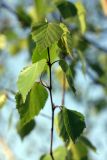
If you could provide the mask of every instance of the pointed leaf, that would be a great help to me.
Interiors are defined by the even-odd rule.
[[[86,30],[86,12],[84,7],[82,3],[80,2],[76,2],[78,3],[75,3],[77,9],[79,21],[80,21],[81,31],[83,34]]]
[[[39,83],[35,83],[30,91],[27,96],[25,103],[23,101],[21,94],[19,93],[16,94],[16,102],[18,111],[20,115],[20,126],[22,126],[22,127],[35,117],[37,115],[38,115],[41,110],[45,105],[46,101],[48,97],[48,93],[46,89]]]
[[[33,25],[32,30],[32,37],[34,41],[35,41],[37,46],[38,46],[38,52],[41,52],[42,50],[48,48],[46,47],[50,47],[53,43],[58,42],[59,38],[60,39],[63,32],[62,28],[58,25],[60,24],[55,23],[51,23],[43,22],[45,23],[41,23]]]
[[[70,31],[68,29],[65,24],[61,23],[60,25],[63,30],[64,33],[63,33],[61,38],[63,45],[65,48],[67,53],[70,54],[71,54],[72,50],[72,37]]]
[[[55,121],[56,120],[55,122],[57,123],[55,123],[56,129],[59,135],[63,140],[64,142],[68,142],[69,140],[69,136],[66,130],[64,122],[63,113],[61,110],[56,117]]]
[[[91,149],[95,152],[96,152],[96,148],[89,140],[89,139],[83,136],[81,136],[80,139],[81,142]]]
[[[85,123],[84,116],[80,113],[76,111],[70,110],[64,107],[63,108],[63,112],[64,122],[68,135],[70,136],[74,143],[76,140],[81,134],[86,126]]]
[[[46,60],[42,59],[44,60],[38,61],[38,62],[33,64],[28,67],[27,67],[23,70],[21,72],[19,76],[17,84],[18,86],[19,91],[22,95],[23,101],[25,102],[26,97],[28,93],[32,87],[36,79],[40,76],[44,69],[46,62]]]
[[[17,127],[17,131],[20,136],[22,140],[29,134],[30,134],[33,129],[34,129],[35,125],[35,121],[33,120],[31,120],[31,121],[24,125],[23,127],[21,126],[20,125],[18,122]]]

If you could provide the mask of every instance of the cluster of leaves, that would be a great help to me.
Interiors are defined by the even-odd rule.
[[[32,9],[29,13],[22,7],[17,7],[15,13],[23,28],[29,28],[33,22],[31,34],[25,39],[20,39],[12,30],[8,35],[8,29],[2,32],[11,40],[16,39],[16,40],[12,47],[10,47],[10,51],[14,54],[18,52],[24,47],[28,45],[29,50],[32,57],[32,64],[23,69],[20,74],[17,82],[18,88],[18,92],[16,95],[16,99],[17,109],[19,113],[20,117],[19,123],[17,124],[17,128],[18,132],[22,139],[27,135],[34,129],[35,125],[35,116],[39,115],[40,111],[45,107],[46,102],[48,98],[48,92],[47,88],[43,86],[40,80],[41,74],[46,73],[44,74],[48,75],[49,67],[47,64],[48,58],[47,48],[49,48],[50,54],[51,66],[55,61],[59,61],[59,67],[60,71],[59,76],[59,81],[62,81],[60,74],[64,74],[66,81],[67,89],[71,90],[76,96],[76,88],[74,82],[76,74],[75,69],[80,60],[82,64],[82,69],[83,73],[87,72],[86,67],[85,58],[86,58],[88,66],[98,75],[93,78],[93,84],[101,85],[106,92],[107,90],[107,66],[106,68],[107,60],[107,55],[102,55],[92,60],[89,55],[86,55],[86,51],[89,46],[89,42],[84,35],[87,28],[86,21],[86,13],[84,5],[80,2],[72,3],[68,1],[64,0],[55,0],[51,1],[45,0],[35,0],[35,4]],[[55,160],[63,159],[70,160],[84,160],[82,159],[88,160],[88,147],[95,151],[95,148],[89,141],[86,137],[80,136],[86,126],[85,123],[84,116],[80,113],[76,111],[68,109],[66,106],[60,105],[61,110],[56,117],[56,122],[55,124],[58,135],[63,139],[64,145],[57,148],[54,152],[54,156]],[[95,105],[97,112],[106,106],[106,99],[90,102],[91,106]],[[47,160],[51,159],[50,155],[43,155],[40,160]],[[0,104],[4,104],[5,99],[4,94],[0,96]],[[60,21],[58,21],[55,16],[57,10]],[[88,25],[88,29],[92,29],[92,26]],[[50,17],[48,17],[48,13],[52,13]],[[49,23],[45,18],[45,17],[49,18]],[[2,49],[4,47],[0,44]],[[50,21],[51,16],[51,23]]]
[[[34,23],[32,27],[32,37],[35,43],[35,48],[32,57],[32,64],[22,70],[17,81],[19,93],[17,93],[16,98],[17,108],[20,115],[20,120],[18,124],[18,129],[21,134],[22,139],[24,136],[22,130],[26,136],[25,129],[28,135],[28,127],[29,129],[29,133],[34,126],[34,117],[38,115],[45,105],[46,101],[48,97],[47,89],[43,86],[39,78],[43,72],[48,72],[48,56],[47,49],[49,49],[50,55],[51,65],[58,61],[61,68],[72,91],[76,94],[76,91],[73,80],[72,68],[68,64],[66,60],[67,57],[70,58],[72,57],[72,33],[65,23],[61,22],[54,22],[56,21],[50,22],[42,22]],[[57,123],[56,124],[58,131],[59,136],[64,140],[66,147],[61,147],[56,150],[53,157],[57,160],[62,152],[63,154],[62,159],[67,159],[71,160],[73,158],[72,153],[72,147],[76,147],[74,144],[81,134],[86,126],[85,123],[84,116],[80,113],[76,111],[68,109],[64,106],[60,106],[61,109],[56,118]],[[74,4],[69,2],[62,2],[60,3],[56,3],[56,5],[64,19],[74,16],[80,17],[81,28],[82,34],[85,30],[85,24],[84,20],[85,14],[84,7],[79,3]],[[46,160],[51,159],[51,155],[45,155],[40,158]],[[86,145],[85,140],[81,138],[82,143]],[[30,122],[32,127],[29,128]],[[90,145],[90,143],[86,138],[86,140]],[[81,159],[80,155],[77,156]]]

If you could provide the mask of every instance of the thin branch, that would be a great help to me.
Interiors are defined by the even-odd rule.
[[[63,84],[62,97],[62,105],[66,104],[65,103],[65,93],[66,81],[65,74],[63,72]]]
[[[54,124],[54,114],[55,108],[53,103],[52,92],[52,73],[51,68],[52,66],[50,58],[50,53],[49,48],[47,48],[48,54],[48,62],[47,62],[49,69],[49,81],[50,85],[49,88],[50,98],[51,104],[52,114],[52,118],[51,131],[51,138],[50,151],[50,155],[52,159],[53,160],[55,160],[53,154],[53,138]]]

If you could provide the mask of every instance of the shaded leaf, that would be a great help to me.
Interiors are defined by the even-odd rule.
[[[33,120],[30,121],[22,127],[23,126],[20,126],[19,122],[17,125],[17,131],[20,136],[22,140],[29,134],[30,134],[30,132],[34,129],[35,125],[35,121]]]
[[[73,92],[76,93],[76,90],[74,86],[73,77],[71,69],[68,65],[64,60],[60,60],[59,64],[61,67],[66,76],[68,83]]]
[[[73,17],[77,15],[77,9],[73,3],[66,1],[61,1],[63,2],[58,3],[60,2],[56,3],[56,5],[61,14],[64,19],[65,17],[65,19],[73,16]]]
[[[56,117],[55,121],[56,120],[55,122],[57,123],[55,123],[56,129],[59,135],[63,140],[64,142],[68,142],[69,141],[69,137],[65,127],[63,115],[63,113],[61,110]]]
[[[78,137],[79,139],[79,137],[82,133],[85,127],[86,127],[84,117],[81,113],[76,111],[70,110],[64,107],[63,108],[63,112],[64,122],[66,129],[66,130],[68,134],[73,141],[74,143]]]
[[[39,83],[35,83],[28,94],[26,100],[24,104],[21,94],[19,93],[16,94],[16,103],[18,111],[20,115],[20,122],[19,122],[22,127],[30,121],[37,115],[38,115],[41,110],[45,105],[46,101],[48,97],[48,93],[46,89]]]
[[[23,101],[25,102],[26,97],[28,93],[32,87],[36,79],[40,76],[44,69],[46,62],[46,60],[42,59],[44,60],[38,61],[38,62],[33,64],[28,67],[27,67],[23,70],[21,72],[18,79],[17,83],[19,91],[22,95]]]

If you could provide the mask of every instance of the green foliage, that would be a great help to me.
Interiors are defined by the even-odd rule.
[[[64,118],[63,111],[60,111],[56,117],[56,122],[55,120],[56,124],[55,122],[56,129],[58,133],[58,135],[62,138],[65,143],[67,143],[69,140],[69,136],[66,130],[64,122]]]
[[[38,52],[41,53],[41,51],[45,50],[47,47],[51,47],[52,44],[56,42],[58,42],[59,38],[60,39],[63,32],[63,31],[59,25],[60,24],[54,23],[42,22],[44,23],[38,23],[33,25],[32,28],[32,37],[34,41],[35,41],[37,46],[38,46]]]
[[[65,19],[73,16],[73,17],[77,15],[77,9],[73,3],[66,1],[61,1],[63,2],[58,2],[56,3],[57,7],[61,14],[64,19],[65,17]]]
[[[66,156],[66,148],[61,146],[57,148],[54,152],[54,156],[55,160],[59,160],[61,157],[61,160],[65,160]],[[51,160],[51,159],[50,155],[47,155],[42,158],[39,160]]]
[[[34,51],[32,57],[32,62],[35,63],[40,60],[45,59],[47,60],[48,58],[47,53],[47,49],[40,51],[42,52],[37,51],[40,50],[38,48],[40,47],[37,46]],[[56,60],[58,57],[60,50],[58,46],[57,47],[57,43],[56,43],[52,44],[52,45],[50,49],[50,51],[51,55],[50,53],[51,63],[55,61],[53,60]]]
[[[24,103],[21,95],[22,94],[18,93],[16,95],[16,102],[18,111],[20,115],[20,122],[19,120],[20,125],[19,123],[20,128],[23,127],[37,115],[38,115],[41,110],[41,108],[42,110],[44,106],[48,97],[48,94],[46,89],[39,83],[35,83],[28,94],[26,99]]]
[[[78,2],[74,5],[76,5],[78,12],[77,11],[79,20],[80,21],[81,31],[83,34],[86,30],[86,12],[84,7],[82,3],[80,2]]]
[[[25,136],[29,135],[32,130],[33,130],[35,126],[35,122],[36,121],[32,120],[26,124],[22,127],[23,126],[20,126],[19,122],[17,126],[17,131],[20,136],[22,140],[26,137]]]
[[[64,49],[66,53],[71,54],[72,50],[72,37],[70,32],[66,26],[66,24],[65,26],[62,22],[60,25],[63,30],[63,34],[61,38],[61,42],[63,46],[63,50]]]
[[[73,141],[74,143],[81,134],[86,126],[85,123],[84,116],[80,113],[76,111],[70,110],[64,107],[63,108],[63,115],[65,127],[68,134]]]
[[[19,91],[22,95],[23,101],[25,102],[26,97],[28,93],[32,87],[35,81],[36,80],[37,80],[43,71],[46,64],[46,60],[42,59],[43,60],[39,61],[38,62],[33,64],[28,67],[27,67],[21,71],[20,75],[19,76],[17,84],[18,86]]]
[[[74,85],[72,72],[71,69],[66,62],[67,61],[61,60],[60,60],[59,64],[61,67],[66,76],[68,83],[71,89],[75,94],[76,92],[76,90]]]
[[[61,80],[62,88],[68,91],[66,85],[69,85],[70,89],[75,93],[76,93],[75,85],[76,71],[75,71],[78,64],[81,60],[82,65],[82,69],[83,73],[88,73],[86,69],[86,60],[88,64],[87,66],[91,68],[96,74],[95,78],[92,77],[93,84],[97,84],[107,91],[107,56],[102,57],[95,55],[95,60],[91,61],[93,57],[87,54],[86,56],[86,51],[91,43],[89,42],[84,34],[87,28],[86,21],[86,12],[85,7],[80,1],[73,3],[66,0],[34,0],[34,5],[32,6],[34,11],[33,19],[31,19],[30,15],[24,7],[17,7],[15,13],[18,19],[21,23],[22,27],[30,29],[32,23],[32,29],[29,35],[24,40],[28,43],[28,47],[31,59],[32,55],[32,64],[22,70],[17,81],[18,91],[16,95],[16,99],[17,109],[19,113],[20,117],[19,122],[17,126],[17,131],[22,140],[34,129],[35,125],[34,117],[37,116],[44,107],[48,96],[47,89],[52,95],[53,84],[54,76],[49,74],[49,72],[45,72],[51,70],[51,74],[55,74],[54,73],[53,69],[57,69],[59,66],[62,74],[58,74]],[[64,143],[64,148],[63,146],[59,147],[53,151],[54,159],[57,160],[88,160],[88,149],[96,150],[95,146],[84,136],[80,136],[85,128],[86,127],[84,117],[81,113],[68,109],[61,105],[57,106],[58,105],[54,106],[54,102],[51,104],[56,108],[58,107],[62,110],[57,114],[55,126],[58,134],[62,139]],[[8,35],[8,29],[4,27],[3,33],[0,38],[1,42],[1,49],[5,49],[7,41],[11,42],[9,47],[10,52],[15,54],[22,50],[24,45],[21,40],[15,32],[11,30]],[[98,111],[100,111],[106,107],[107,102],[106,97],[102,97],[104,98],[95,101],[91,101],[89,104]],[[2,93],[4,94],[0,94],[0,108],[2,108],[6,101],[8,97],[7,93]],[[41,73],[45,73],[45,77],[52,77],[45,82],[40,79]],[[51,160],[52,158],[49,154],[41,156],[41,160]],[[56,68],[52,67],[55,61],[59,61],[59,64],[55,66]],[[65,87],[64,85],[64,81],[62,75],[65,75]],[[76,94],[75,99],[78,98]],[[92,27],[90,25],[88,29]],[[50,97],[52,101],[52,97],[50,96]],[[48,48],[49,54],[47,51]]]

